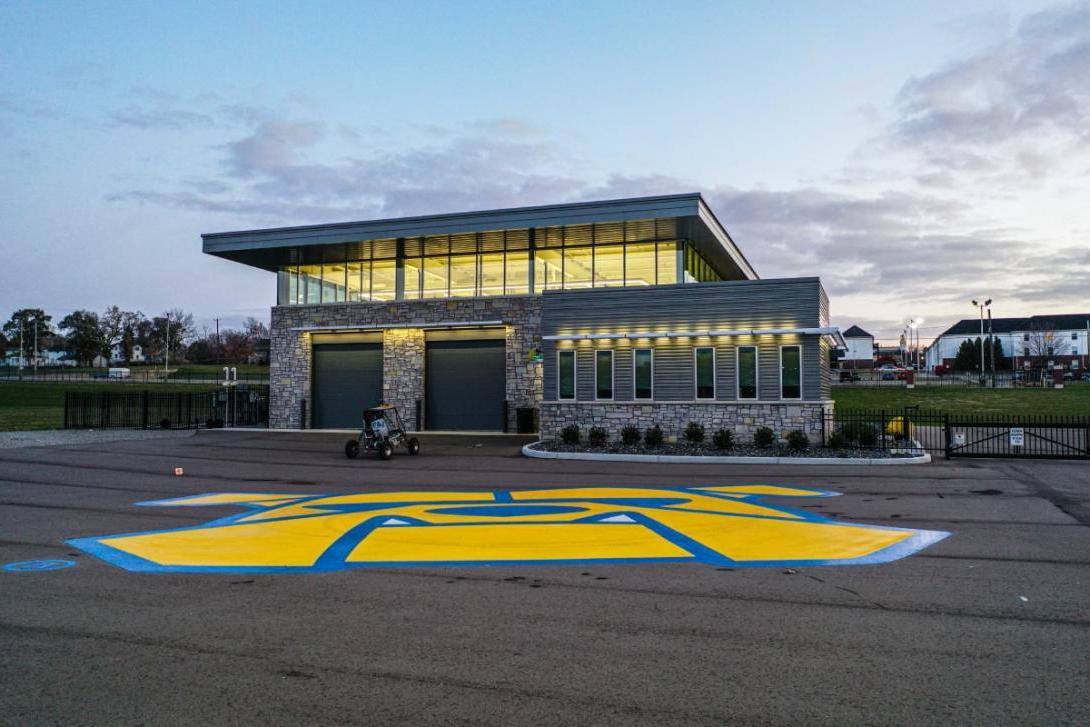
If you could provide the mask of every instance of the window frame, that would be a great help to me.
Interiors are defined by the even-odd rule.
[[[760,398],[760,347],[754,344],[750,345],[739,345],[735,347],[735,367],[736,399],[739,401],[758,401]],[[754,397],[746,397],[742,396],[741,387],[741,374],[740,357],[743,349],[753,349],[754,353]]]
[[[632,349],[632,399],[635,401],[653,401],[655,388],[655,349],[646,347]],[[636,372],[637,352],[647,351],[650,355],[651,370],[650,393],[649,397],[640,397],[638,394],[637,376]]]
[[[574,349],[562,349],[556,351],[557,357],[556,390],[556,401],[578,401],[578,352]],[[561,387],[561,357],[566,354],[570,354],[572,359],[572,396],[568,397],[562,396]]]
[[[594,401],[614,401],[616,393],[616,361],[615,352],[613,348],[603,349],[594,349]],[[600,389],[598,379],[599,372],[598,355],[604,353],[608,353],[610,358],[610,397],[600,397],[599,394]]]
[[[694,379],[693,384],[693,401],[715,401],[718,393],[717,380],[717,354],[715,346],[694,346],[692,350],[692,358]],[[710,349],[712,353],[712,395],[709,397],[701,397],[698,395],[699,385],[698,352],[705,349]]]
[[[796,344],[781,344],[779,347],[779,356],[780,400],[789,401],[799,401],[803,400],[804,388],[802,346],[801,342]],[[785,348],[798,348],[798,379],[799,397],[787,397],[784,395],[783,366],[783,353]]]

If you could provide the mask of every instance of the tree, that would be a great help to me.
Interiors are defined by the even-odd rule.
[[[248,317],[243,322],[243,330],[248,339],[252,342],[262,339],[267,339],[270,335],[268,327],[262,322],[253,317]]]
[[[141,321],[145,320],[144,314],[139,311],[124,311],[115,305],[106,309],[100,318],[100,329],[108,352],[118,351],[120,357],[127,362],[131,359],[133,344],[137,342],[137,331]]]
[[[995,371],[1007,371],[1012,369],[1012,362],[1010,358],[1004,354],[1000,340],[995,337],[990,337],[991,346],[991,350],[987,355],[988,361]]]
[[[1028,338],[1024,344],[1029,356],[1042,359],[1046,359],[1065,354],[1068,346],[1068,342],[1050,326],[1044,325],[1036,325],[1028,334]]]
[[[16,346],[21,345],[26,355],[32,355],[36,330],[39,344],[52,332],[51,321],[51,316],[45,314],[42,309],[21,309],[14,312],[8,322],[2,326],[3,334]]]
[[[67,351],[76,358],[79,363],[90,366],[96,356],[106,353],[107,349],[102,333],[98,316],[94,312],[83,310],[78,310],[71,313],[61,320],[59,327],[62,331],[66,331],[65,340]]]
[[[980,338],[976,339],[967,339],[963,341],[958,350],[952,368],[956,371],[965,372],[980,371]]]
[[[165,343],[169,338],[169,356],[180,361],[188,343],[192,341],[195,330],[192,315],[180,309],[171,309],[151,319],[150,325],[147,330],[145,352],[156,358],[163,358],[165,350]]]

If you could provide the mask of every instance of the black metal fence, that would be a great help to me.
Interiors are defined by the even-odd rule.
[[[127,391],[65,392],[64,405],[64,429],[99,428],[162,429],[191,429],[230,426],[268,426],[268,387],[241,384],[215,391],[185,392]]]
[[[964,387],[1009,389],[1014,388],[1051,388],[1053,384],[1052,371],[1027,370],[1015,372],[989,372],[985,375],[964,372],[939,375],[929,372],[916,372],[913,377],[913,385],[919,387]],[[875,370],[835,370],[831,373],[833,386],[856,387],[882,387],[903,388],[908,385],[906,373]],[[1083,378],[1084,371],[1065,371],[1065,385],[1089,385]]]
[[[164,383],[179,384],[213,384],[222,383],[223,377],[222,372],[189,372],[182,370],[165,372],[161,369],[131,369],[127,375],[116,374],[111,376],[106,369],[39,369],[36,374],[33,369],[26,368],[22,370],[10,367],[1,367],[0,372],[0,381],[11,381],[53,383],[113,383],[125,385],[151,385]],[[240,373],[238,375],[238,382],[266,386],[269,382],[269,375],[265,373]]]
[[[926,452],[948,458],[971,457],[1052,459],[1090,459],[1090,416],[1026,416],[953,414],[909,406],[901,409],[879,410],[837,410],[825,416],[823,423],[823,441],[826,447],[835,450],[879,450],[893,452]]]

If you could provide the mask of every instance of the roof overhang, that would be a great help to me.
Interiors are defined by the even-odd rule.
[[[757,274],[717,219],[699,193],[683,194],[491,210],[364,221],[203,234],[202,239],[205,253],[271,271],[286,265],[347,259],[349,246],[364,240],[391,239],[435,235],[669,218],[677,220],[678,236],[690,240],[712,266],[742,279],[758,279]]]
[[[404,323],[361,325],[323,325],[294,327],[290,331],[315,333],[322,332],[355,333],[371,332],[394,329],[440,330],[497,328],[505,326],[505,322],[501,320],[488,320],[484,321],[447,321],[431,323]]]

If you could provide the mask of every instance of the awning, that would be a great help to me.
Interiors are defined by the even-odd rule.
[[[490,328],[503,327],[506,323],[501,320],[490,320],[486,321],[447,321],[431,323],[401,323],[358,325],[338,325],[293,327],[289,330],[299,332],[354,332],[377,331],[393,329],[443,330],[465,328]]]

